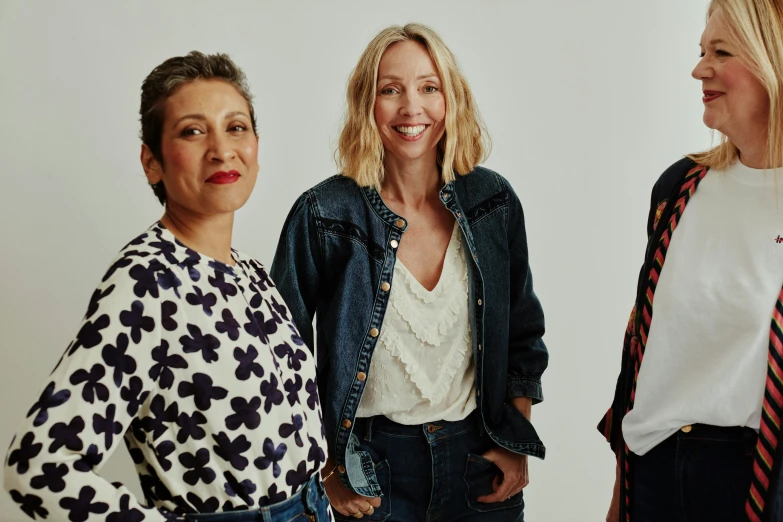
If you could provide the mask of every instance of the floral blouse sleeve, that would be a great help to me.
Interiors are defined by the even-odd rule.
[[[324,464],[326,447],[312,356],[299,335],[280,296],[261,264],[236,252],[236,266],[228,266],[202,256],[181,244],[159,223],[128,245],[119,255],[92,296],[81,326],[26,416],[9,449],[5,465],[5,487],[22,510],[33,519],[78,522],[159,522],[179,519],[187,513],[209,513],[252,509],[280,502],[295,494]],[[126,487],[103,480],[99,472],[123,438],[135,464],[147,505],[143,505]]]
[[[148,398],[154,384],[149,376],[152,359],[144,356],[160,343],[157,326],[161,320],[160,306],[139,272],[130,274],[131,258],[122,258],[113,265],[93,294],[78,332],[47,381],[39,397],[30,409],[9,450],[5,470],[5,484],[13,499],[25,513],[34,519],[81,521],[104,519],[108,522],[163,521],[167,519],[162,513],[142,506],[125,486],[110,484],[98,474],[102,466],[121,442],[141,406]]]

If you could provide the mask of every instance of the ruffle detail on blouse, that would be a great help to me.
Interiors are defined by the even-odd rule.
[[[426,290],[402,263],[398,261],[395,267],[395,273],[402,277],[410,292],[392,291],[390,297],[390,304],[403,321],[409,326],[412,333],[421,342],[433,346],[440,346],[444,335],[454,327],[459,318],[459,314],[463,313],[468,299],[467,277],[467,268],[457,226],[455,228],[445,258],[440,280],[432,292]],[[439,313],[434,317],[427,313],[417,313],[422,310],[421,303],[431,305],[440,299],[448,301],[440,306],[426,306],[422,308],[428,312],[435,310]],[[456,272],[459,266],[463,267],[462,277]],[[414,300],[414,296],[418,299],[419,303]],[[446,290],[453,294],[449,296]]]
[[[404,349],[397,334],[390,330],[381,333],[379,341],[390,354],[401,362],[409,379],[418,389],[422,397],[432,404],[439,404],[450,391],[458,369],[461,367],[467,353],[467,349],[470,344],[469,339],[462,343],[458,343],[456,348],[448,355],[447,359],[440,367],[437,380],[433,382],[409,351]]]

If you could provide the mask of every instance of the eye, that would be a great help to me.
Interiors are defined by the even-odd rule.
[[[182,130],[181,135],[182,136],[194,136],[201,135],[204,133],[200,130],[201,129],[189,127],[191,128],[186,128]]]
[[[717,49],[716,48],[715,54],[722,57],[728,57],[733,56],[728,52],[723,50]]]
[[[429,85],[424,87],[424,92],[429,93],[434,93],[439,91],[438,87],[437,87],[433,85]]]
[[[392,87],[387,87],[380,90],[380,94],[383,95],[391,95],[397,93],[396,89]]]
[[[247,127],[243,124],[235,124],[230,126],[228,130],[231,132],[239,132],[246,131]]]

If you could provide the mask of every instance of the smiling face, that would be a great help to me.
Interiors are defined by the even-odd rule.
[[[390,45],[381,57],[378,69],[374,115],[387,158],[401,165],[422,161],[436,165],[437,159],[437,146],[445,131],[446,102],[442,89],[442,82],[432,59],[424,46],[414,41],[403,41]]]
[[[736,144],[746,143],[750,139],[765,136],[769,120],[770,103],[768,94],[762,83],[751,72],[738,56],[739,48],[733,40],[727,27],[722,9],[717,9],[710,17],[701,39],[700,46],[702,51],[701,58],[691,75],[702,82],[704,109],[703,121],[707,127],[720,131]]]
[[[248,103],[232,85],[220,80],[197,80],[182,85],[165,101],[161,145],[162,162],[156,161],[147,145],[142,145],[142,161],[148,181],[152,184],[162,181],[166,190],[167,212],[186,212],[199,215],[212,215],[232,212],[243,206],[252,192],[258,173],[258,140],[253,130]]]

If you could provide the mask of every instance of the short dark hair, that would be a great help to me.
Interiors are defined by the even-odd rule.
[[[155,67],[145,79],[141,87],[140,120],[141,124],[140,139],[150,150],[154,158],[162,165],[161,141],[164,117],[164,103],[182,85],[200,79],[218,79],[231,84],[248,103],[253,131],[257,134],[256,120],[248,83],[245,74],[231,59],[226,53],[206,54],[196,51],[192,51],[185,56],[172,57]],[[162,181],[150,185],[161,204],[166,204],[166,192]]]

